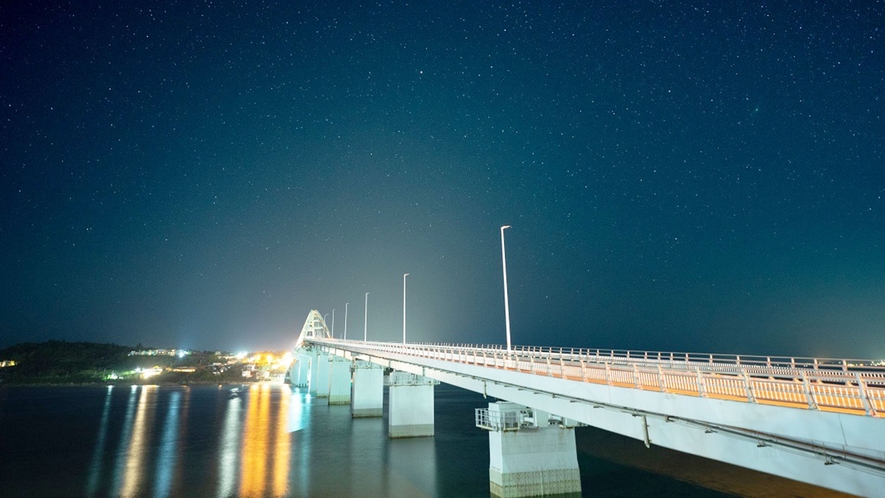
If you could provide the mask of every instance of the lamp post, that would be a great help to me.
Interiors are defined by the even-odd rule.
[[[410,274],[406,272],[403,276],[403,344],[407,343],[406,342],[406,277]]]
[[[511,227],[509,225],[505,225],[500,228],[501,237],[502,257],[504,292],[505,315],[506,329],[506,342],[508,355],[511,351],[511,342],[510,319],[508,294],[507,275],[506,258],[504,232],[504,230]]]
[[[344,332],[343,339],[346,340],[347,338],[347,325],[348,311],[348,307],[349,303],[346,303],[345,308],[345,315],[344,328]]]
[[[332,312],[332,322],[331,333],[333,339],[334,337],[334,332],[335,314],[335,309],[333,309]]]
[[[368,297],[369,293],[367,292],[365,293],[364,324],[364,342],[367,342],[367,307]]]

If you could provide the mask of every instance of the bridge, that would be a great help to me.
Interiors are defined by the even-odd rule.
[[[881,496],[885,482],[885,368],[871,361],[587,349],[450,344],[411,344],[333,339],[318,311],[310,312],[295,347],[296,361],[290,372],[291,383],[305,387],[331,404],[350,404],[353,417],[382,416],[384,371],[389,371],[388,435],[393,438],[433,436],[433,386],[441,382],[478,392],[495,401],[475,411],[476,426],[489,431],[490,489],[495,496],[532,496],[581,492],[574,433],[575,427],[592,426],[643,441],[646,446],[656,445],[859,496]]]

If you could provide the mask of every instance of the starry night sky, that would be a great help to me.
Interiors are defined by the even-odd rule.
[[[35,1],[5,2],[0,9],[0,346],[49,338],[202,349],[290,348],[310,309],[336,315],[335,335],[342,336],[347,302],[349,338],[362,338],[364,293],[369,292],[369,340],[402,340],[402,273],[408,276],[408,337],[410,341],[504,343],[500,226],[505,224],[513,343],[601,348],[885,358],[885,3],[872,1],[770,2],[729,1],[453,2],[129,1],[54,4]]]

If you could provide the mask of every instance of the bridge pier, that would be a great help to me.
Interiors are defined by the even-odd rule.
[[[405,372],[394,372],[390,375],[389,396],[389,423],[388,434],[390,438],[422,437],[434,435],[434,385],[438,384],[438,381],[425,377]]]
[[[327,353],[320,351],[316,351],[316,360],[312,362],[312,366],[310,380],[310,393],[315,395],[319,398],[328,398],[330,393],[330,368],[331,358]]]
[[[338,405],[349,404],[351,401],[351,362],[339,356],[331,356],[330,372],[329,401],[329,405]]]
[[[312,366],[316,359],[316,355],[311,351],[299,348],[295,350],[295,356],[296,360],[290,369],[290,384],[296,387],[309,387],[310,383],[310,377]]]
[[[574,427],[575,423],[559,417],[551,417],[548,413],[507,402],[489,403],[489,409],[478,409],[476,413],[476,426],[489,430],[489,443],[490,463],[489,474],[491,495],[504,498],[567,494],[579,495],[581,491],[580,474],[577,458]]]
[[[351,413],[353,418],[374,417],[381,417],[383,413],[383,368],[379,365],[363,360],[356,360],[353,364],[352,403]]]

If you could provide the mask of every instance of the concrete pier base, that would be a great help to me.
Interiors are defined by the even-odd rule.
[[[302,349],[298,349],[295,353],[295,361],[290,369],[289,376],[290,380],[290,384],[296,387],[309,387],[310,379],[311,364],[314,357],[315,356]]]
[[[375,417],[381,417],[383,413],[383,367],[367,361],[357,360],[353,364],[352,399],[351,410],[352,418]]]
[[[329,405],[342,405],[351,403],[351,362],[343,358],[336,356],[331,357],[330,372]]]
[[[404,372],[395,372],[390,375],[389,398],[389,421],[388,434],[390,438],[422,437],[434,435],[434,385],[439,383],[432,379]]]
[[[477,414],[477,425],[489,430],[490,465],[489,474],[491,495],[506,498],[569,494],[579,495],[581,491],[580,474],[577,459],[574,428],[566,426],[563,421],[553,417],[556,422],[551,426],[549,414],[511,403],[490,403],[484,423],[480,423],[480,410]]]
[[[322,352],[317,352],[316,357],[311,370],[311,381],[310,390],[311,394],[315,394],[319,398],[328,398],[330,391],[330,359],[329,355]]]

